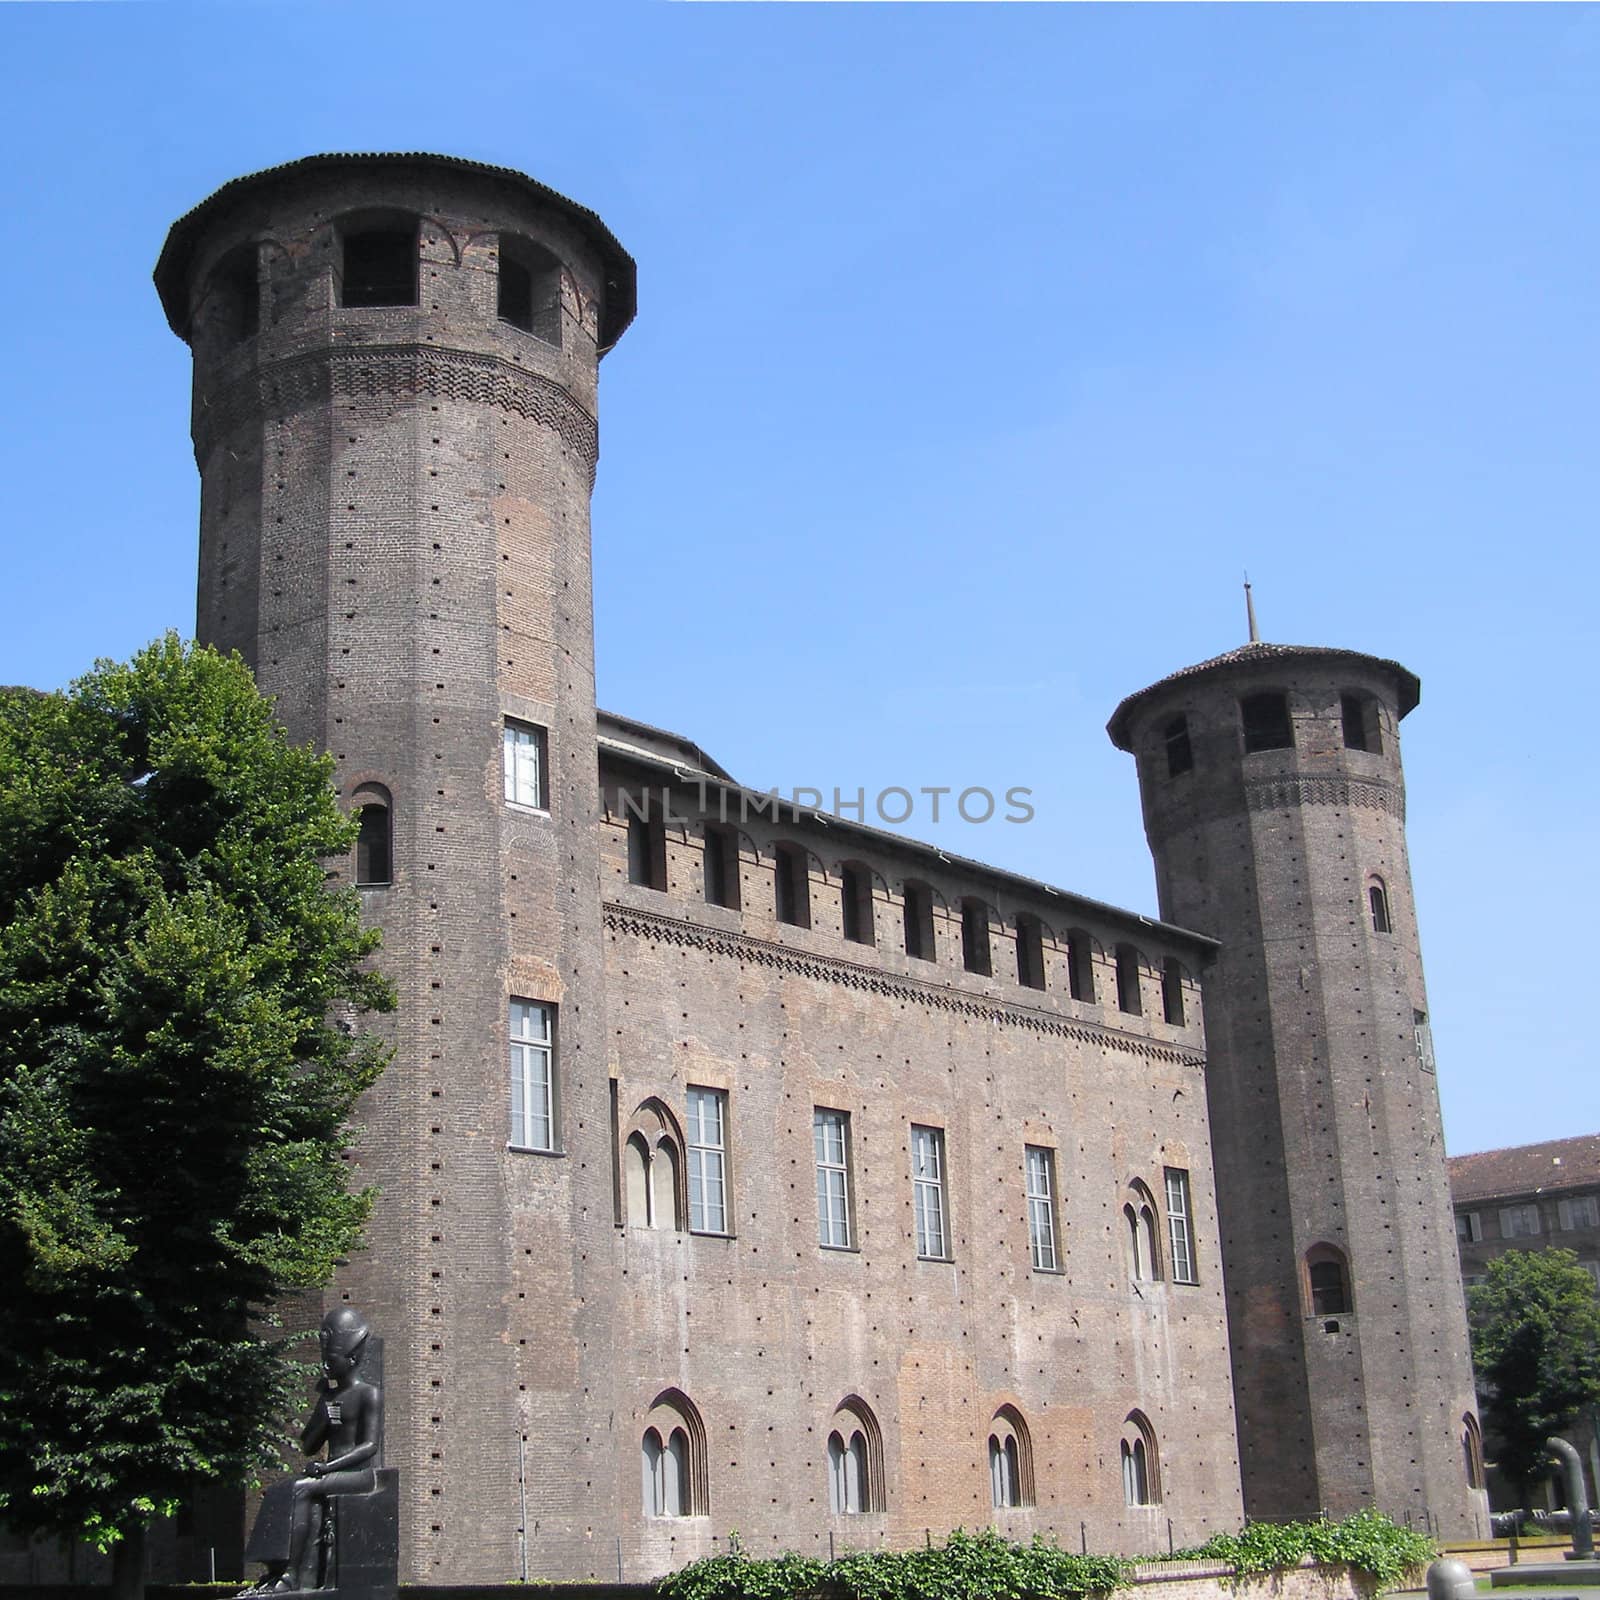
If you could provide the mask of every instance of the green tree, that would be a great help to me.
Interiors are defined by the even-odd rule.
[[[89,1539],[112,1551],[118,1593],[139,1593],[145,1531],[201,1478],[241,1483],[273,1459],[283,1421],[298,1400],[298,1369],[271,1330],[272,1304],[283,1290],[322,1284],[358,1237],[371,1197],[347,1190],[346,1121],[356,1097],[381,1072],[387,1053],[354,1027],[359,1013],[393,1008],[390,987],[365,964],[378,936],[362,929],[355,891],[328,889],[323,859],[349,850],[354,831],[330,788],[331,761],[288,744],[242,661],[166,637],[124,665],[102,664],[63,695],[0,689],[0,1278],[7,1307],[0,1349],[0,1519],[18,1531]]]
[[[1570,1250],[1553,1249],[1536,1251],[1508,1251],[1489,1263],[1485,1282],[1469,1291],[1473,1359],[1482,1413],[1499,1468],[1517,1486],[1524,1509],[1529,1506],[1532,1486],[1547,1470],[1543,1440],[1570,1427],[1584,1408],[1600,1403],[1600,1304],[1594,1281]]]

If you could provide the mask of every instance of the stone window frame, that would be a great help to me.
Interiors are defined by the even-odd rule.
[[[988,1440],[988,1455],[992,1509],[1013,1510],[1030,1508],[1036,1504],[1036,1489],[1031,1434],[1020,1410],[1008,1402],[998,1407],[991,1419]]]
[[[834,1408],[825,1447],[829,1487],[829,1510],[834,1516],[850,1516],[880,1513],[886,1509],[886,1491],[881,1430],[871,1406],[856,1393],[847,1396]]]
[[[641,1497],[643,1513],[647,1519],[696,1517],[709,1515],[709,1489],[705,1426],[699,1410],[682,1390],[670,1387],[657,1395],[648,1408],[641,1431]],[[677,1466],[675,1475],[668,1462]]]
[[[1162,1504],[1162,1478],[1159,1451],[1154,1429],[1147,1416],[1135,1407],[1124,1420],[1119,1452],[1122,1475],[1124,1504],[1131,1509],[1155,1508]]]
[[[837,1251],[855,1250],[854,1195],[852,1164],[851,1113],[847,1110],[824,1106],[813,1106],[813,1150],[816,1173],[819,1248]],[[837,1152],[825,1135],[830,1128],[838,1134]]]
[[[953,1257],[948,1189],[948,1168],[945,1129],[929,1124],[911,1123],[909,1149],[912,1180],[914,1238],[918,1259],[937,1262],[951,1262]]]
[[[509,1150],[542,1154],[559,1154],[561,1150],[558,1119],[559,1103],[557,1080],[557,1007],[553,1003],[513,996],[508,1001],[510,1116]],[[544,1143],[537,1139],[540,1122],[544,1129]]]
[[[1128,1181],[1122,1212],[1127,1242],[1127,1262],[1130,1284],[1155,1283],[1162,1281],[1163,1265],[1159,1241],[1158,1219],[1159,1212],[1152,1190],[1141,1178],[1135,1177]]]
[[[1059,1274],[1063,1271],[1060,1255],[1056,1152],[1055,1147],[1033,1144],[1024,1144],[1024,1184],[1028,1223],[1030,1261],[1035,1272]]]
[[[672,1111],[660,1097],[648,1096],[634,1109],[622,1142],[622,1211],[627,1227],[684,1233],[688,1230],[683,1129]]]

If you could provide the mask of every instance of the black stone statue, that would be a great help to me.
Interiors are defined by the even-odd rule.
[[[315,1404],[300,1439],[308,1459],[303,1476],[273,1485],[264,1496],[246,1548],[246,1559],[262,1561],[267,1575],[248,1594],[334,1591],[355,1600],[391,1600],[397,1593],[397,1472],[382,1467],[383,1405],[381,1386],[381,1341],[371,1338],[367,1321],[351,1307],[339,1307],[324,1316],[319,1335],[323,1373]]]

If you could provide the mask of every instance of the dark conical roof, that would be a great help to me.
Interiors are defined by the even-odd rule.
[[[205,230],[226,207],[246,196],[321,168],[361,168],[377,171],[420,167],[484,175],[522,192],[577,224],[601,258],[607,284],[599,342],[603,353],[613,345],[632,320],[636,310],[636,264],[597,214],[517,170],[463,158],[420,152],[316,154],[229,180],[171,226],[153,275],[170,324],[180,337],[187,338],[187,278],[195,250]]]
[[[1207,660],[1178,670],[1142,690],[1125,698],[1117,707],[1107,725],[1107,733],[1118,748],[1130,751],[1129,723],[1142,704],[1171,685],[1188,680],[1224,675],[1238,668],[1281,661],[1320,660],[1331,663],[1346,663],[1370,670],[1375,668],[1390,675],[1396,687],[1398,716],[1405,717],[1420,701],[1420,679],[1398,662],[1344,649],[1316,646],[1277,644],[1253,641]]]

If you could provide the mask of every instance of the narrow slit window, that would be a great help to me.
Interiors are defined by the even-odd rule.
[[[1132,945],[1122,944],[1116,948],[1116,976],[1118,1007],[1122,1012],[1133,1015],[1142,1015],[1141,972],[1142,960],[1138,951]]]
[[[1244,697],[1240,702],[1245,754],[1294,747],[1292,722],[1286,695],[1281,692],[1263,692]]]
[[[1162,978],[1163,1017],[1166,1023],[1173,1026],[1184,1026],[1186,1021],[1183,976],[1183,968],[1176,958],[1168,957],[1163,961]]]
[[[1074,929],[1067,936],[1067,958],[1070,996],[1073,1000],[1089,1003],[1096,1003],[1096,992],[1093,963],[1093,942],[1086,930]]]
[[[860,863],[847,863],[842,869],[841,886],[843,935],[852,942],[870,946],[875,944],[872,886],[872,875],[870,869]]]
[[[707,823],[704,829],[704,884],[706,902],[738,911],[740,905],[740,886],[738,840],[733,829],[722,825]]]
[[[1164,730],[1164,740],[1169,778],[1179,776],[1192,770],[1194,762],[1187,719],[1183,714],[1169,721]]]
[[[982,900],[975,897],[967,897],[962,904],[962,926],[963,960],[965,971],[988,977],[992,973],[988,909]]]
[[[1016,923],[1016,942],[1017,976],[1020,985],[1042,991],[1046,986],[1042,924],[1038,917],[1024,913],[1018,916]]]
[[[666,850],[665,826],[660,807],[650,804],[651,798],[647,790],[643,807],[638,811],[630,809],[628,817],[628,858],[630,883],[663,892],[667,889]]]
[[[936,959],[932,890],[924,883],[908,881],[904,886],[903,912],[905,951],[908,957],[926,961]]]
[[[779,843],[774,850],[775,882],[775,909],[777,921],[806,929],[811,926],[808,865],[805,851],[799,846],[789,843]]]
[[[1369,886],[1368,895],[1371,926],[1374,933],[1386,935],[1393,931],[1385,885],[1380,882],[1374,882]]]

